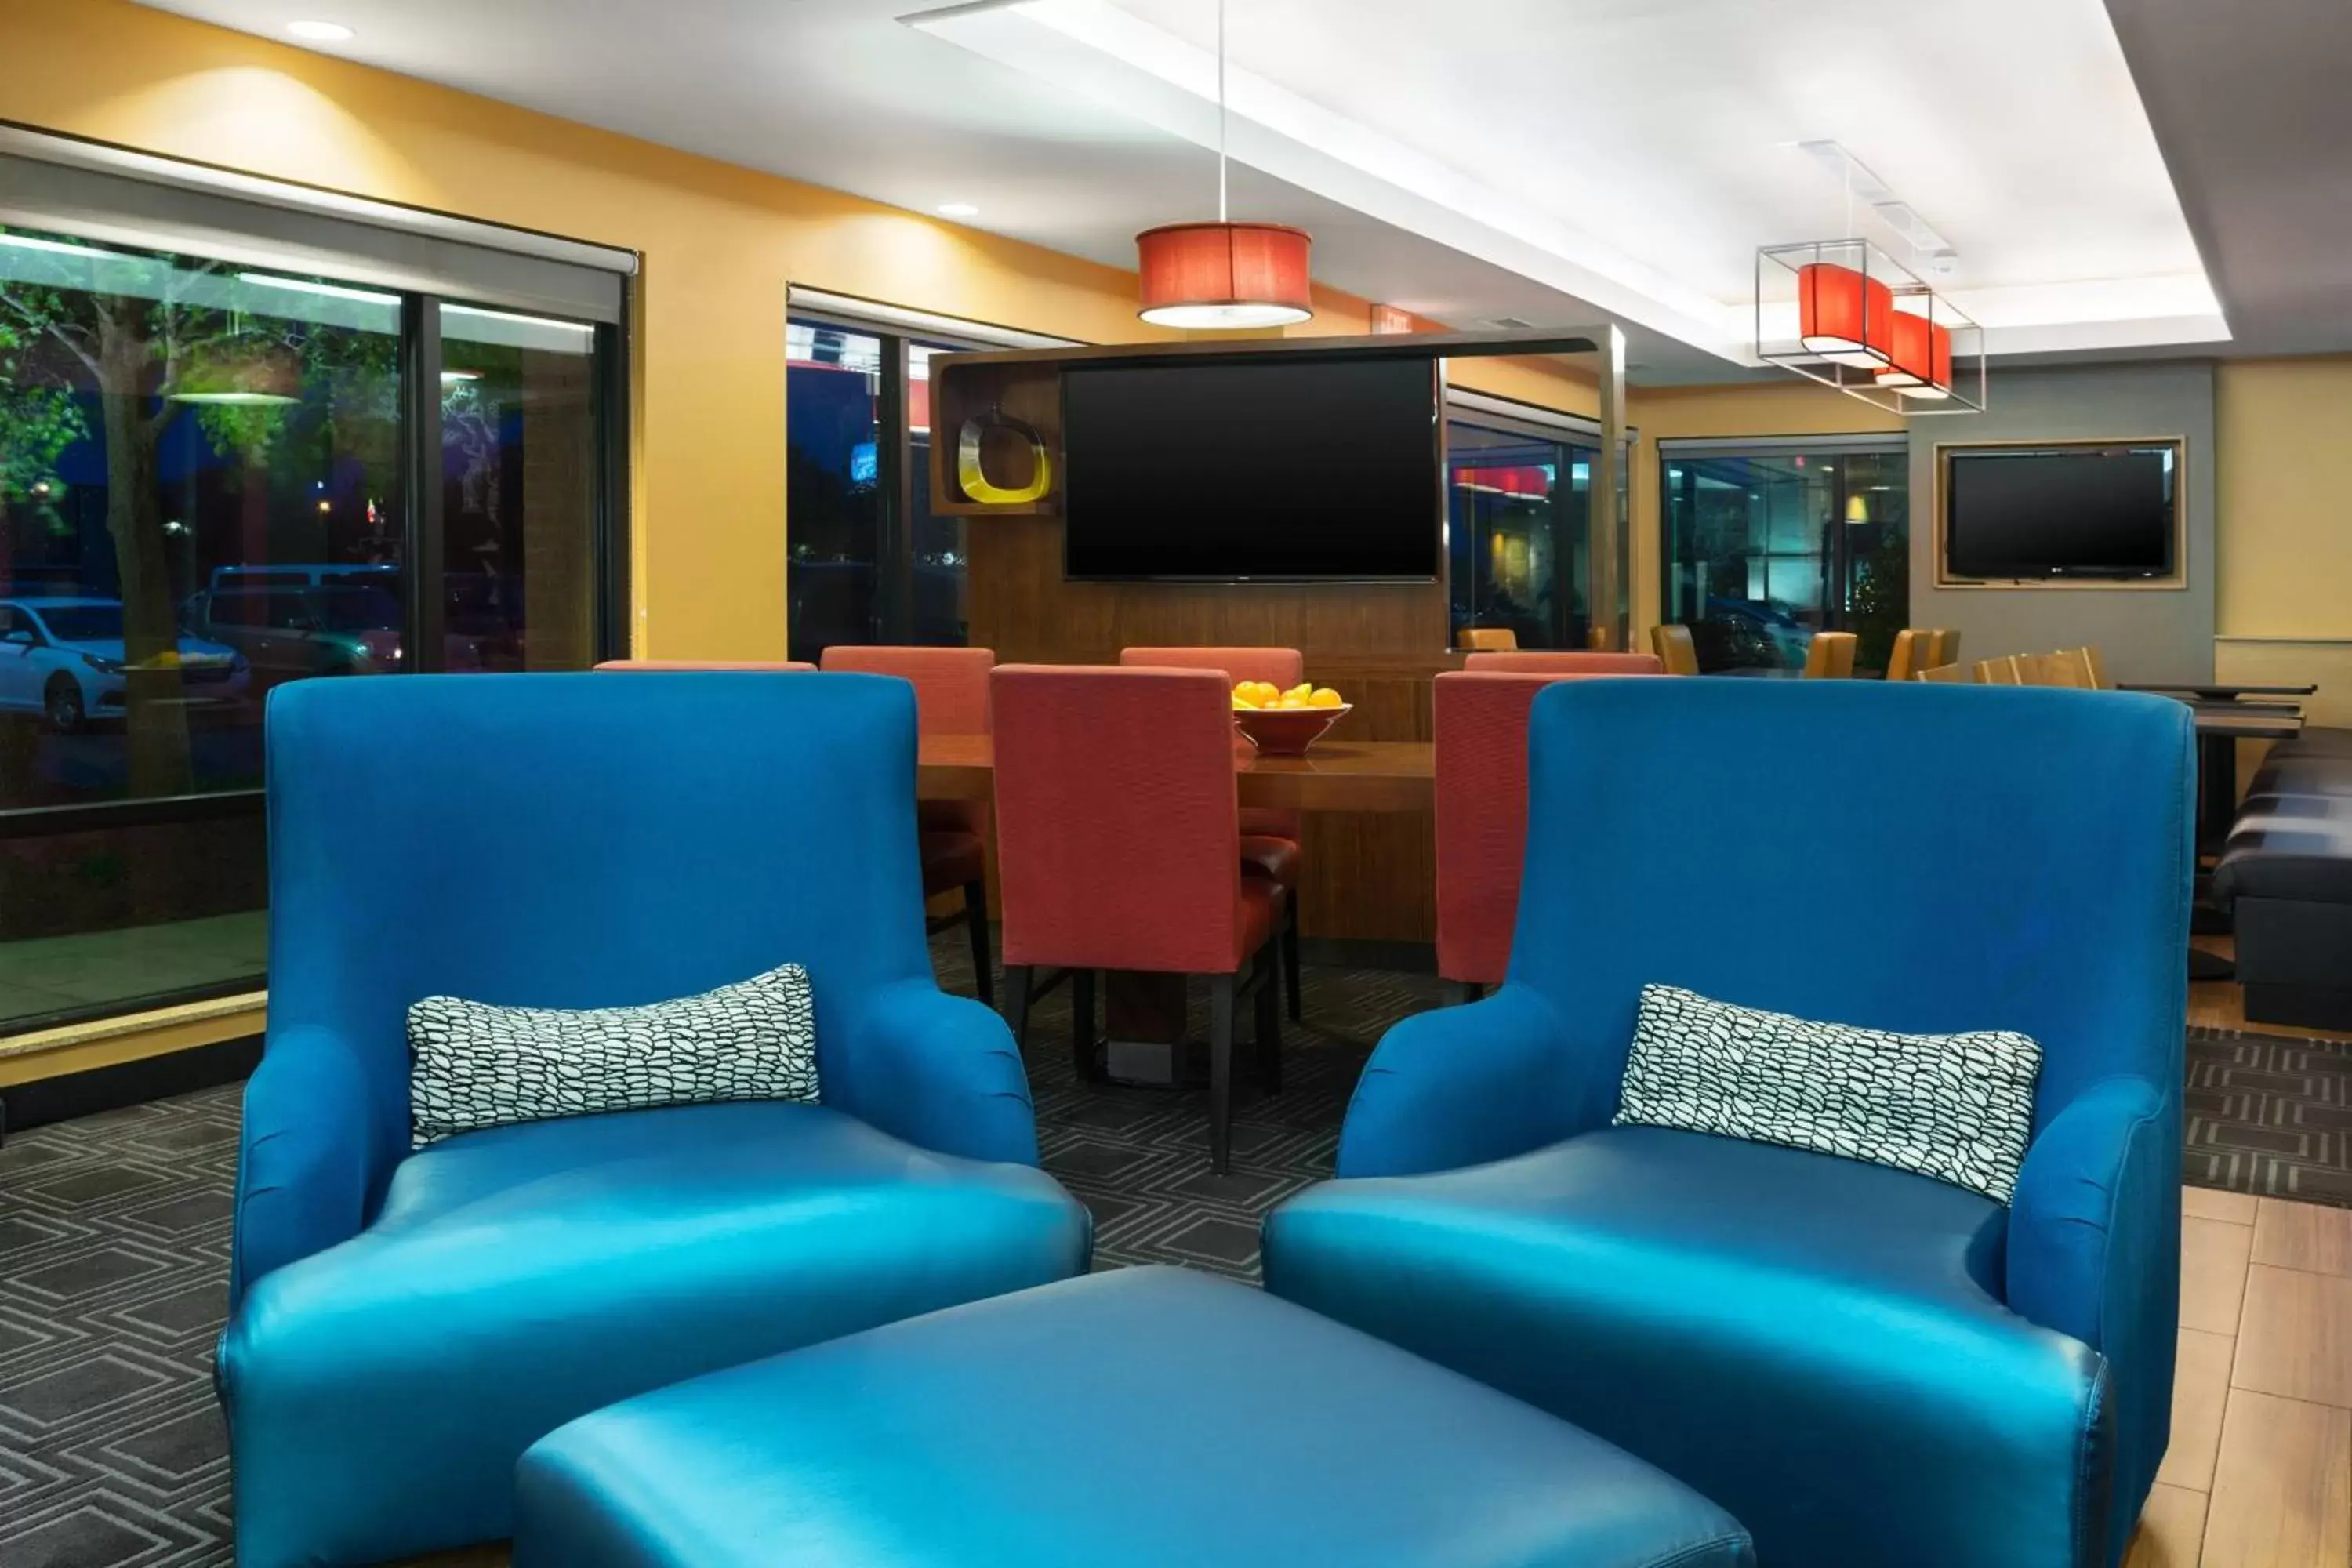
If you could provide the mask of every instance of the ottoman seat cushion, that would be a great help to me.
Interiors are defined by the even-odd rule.
[[[1347,1564],[1353,1568],[1750,1568],[1748,1537],[1731,1519],[1675,1480],[1532,1407],[1250,1288],[1174,1268],[1139,1268],[1098,1274],[930,1314],[645,1395],[568,1424],[527,1452],[520,1469],[515,1568],[758,1568],[794,1562],[850,1568],[1196,1568],[1202,1564]]]

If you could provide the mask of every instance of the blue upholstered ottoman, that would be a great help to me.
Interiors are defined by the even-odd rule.
[[[1528,1405],[1258,1290],[1175,1268],[1101,1273],[937,1312],[654,1392],[570,1423],[529,1449],[520,1464],[516,1568],[1082,1568],[1227,1565],[1467,1568],[1751,1568],[1748,1537],[1730,1517],[1660,1471]]]

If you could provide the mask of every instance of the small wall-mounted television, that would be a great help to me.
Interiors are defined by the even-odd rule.
[[[1432,581],[1439,574],[1444,491],[1437,364],[1429,356],[1335,358],[1289,354],[1202,362],[1179,357],[1124,364],[1071,365],[1063,373],[1062,487],[1066,574],[1072,579],[1245,581]]]
[[[1943,448],[1940,484],[1944,576],[1947,581],[2159,580],[2178,576],[2181,544],[2181,443],[2164,441]]]

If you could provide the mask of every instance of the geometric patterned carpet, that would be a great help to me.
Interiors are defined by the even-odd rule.
[[[227,1458],[210,1384],[210,1359],[224,1311],[239,1089],[229,1086],[20,1133],[0,1147],[0,1564],[7,1568],[228,1568]],[[1208,1171],[1202,1093],[1079,1085],[1070,1073],[1067,987],[1040,1001],[1033,1013],[1028,1057],[1045,1166],[1095,1213],[1097,1268],[1165,1261],[1255,1279],[1258,1220],[1273,1204],[1328,1173],[1346,1100],[1372,1046],[1393,1021],[1442,1001],[1440,984],[1429,976],[1307,966],[1306,1026],[1285,1025],[1284,1091],[1254,1100],[1239,1069],[1232,1171],[1221,1178]],[[2352,1047],[2195,1030],[2189,1037],[2188,1177],[2192,1183],[2352,1205]],[[933,943],[942,984],[970,994],[962,932],[951,931]],[[1243,1008],[1237,1070],[1248,1063],[1249,1008]]]
[[[2194,1028],[2187,1041],[2185,1179],[2192,1184],[2352,1208],[2352,1044]]]

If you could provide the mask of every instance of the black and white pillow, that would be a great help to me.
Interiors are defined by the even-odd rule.
[[[793,963],[702,994],[645,1005],[575,1010],[490,1005],[447,996],[425,997],[407,1010],[414,1146],[420,1148],[458,1132],[518,1122],[610,1111],[742,1100],[817,1100],[818,1086],[813,1006],[807,973]]]
[[[1644,986],[1615,1123],[1681,1129],[1823,1152],[1922,1174],[2008,1203],[2029,1141],[2042,1047],[2024,1034],[1993,1031],[1936,1036],[1906,1035],[1822,1023],[1717,1002],[1680,988]]]

